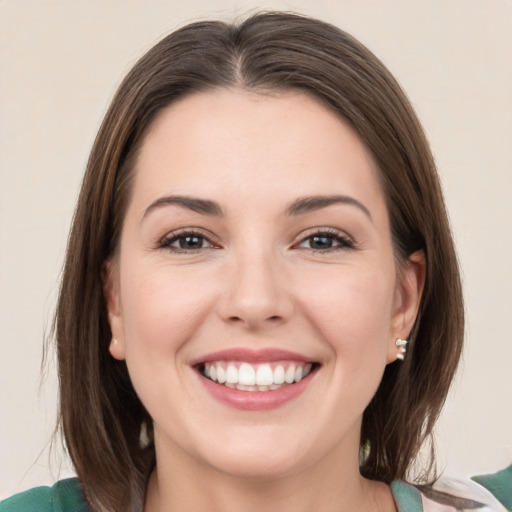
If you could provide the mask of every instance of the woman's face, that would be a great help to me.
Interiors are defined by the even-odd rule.
[[[147,132],[136,166],[132,194],[124,222],[118,255],[107,266],[106,292],[113,338],[111,355],[125,360],[135,389],[154,421],[157,457],[176,460],[238,476],[284,475],[326,465],[335,460],[357,463],[361,417],[378,386],[386,365],[397,358],[396,338],[408,336],[417,311],[423,272],[422,257],[416,256],[397,274],[386,207],[373,159],[349,126],[318,102],[300,93],[262,95],[236,90],[220,90],[192,95],[163,110]]]

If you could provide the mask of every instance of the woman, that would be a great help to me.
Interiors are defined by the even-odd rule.
[[[191,24],[164,39],[139,61],[123,82],[108,111],[92,150],[71,232],[56,319],[61,395],[61,425],[79,480],[63,481],[51,489],[36,489],[3,503],[2,510],[19,510],[29,502],[59,510],[249,510],[265,508],[269,510],[423,510],[446,502],[461,510],[487,506],[490,511],[506,509],[482,485],[454,497],[426,486],[435,479],[434,464],[413,473],[420,445],[428,441],[459,360],[463,335],[463,308],[457,263],[435,166],[419,122],[398,84],[375,56],[354,39],[328,24],[289,14],[273,13],[253,16],[238,26],[216,22]],[[403,482],[414,479],[425,486],[417,488]]]

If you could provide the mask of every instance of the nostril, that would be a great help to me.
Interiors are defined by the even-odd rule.
[[[272,322],[274,323],[282,321],[282,317],[278,315],[274,315],[267,318],[266,319],[267,322]],[[238,316],[230,316],[228,321],[240,323],[238,322],[244,322],[244,319]]]

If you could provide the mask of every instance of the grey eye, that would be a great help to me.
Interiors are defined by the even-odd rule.
[[[178,252],[192,252],[214,247],[215,245],[205,236],[200,233],[190,232],[182,232],[165,238],[159,245],[160,248]]]
[[[315,249],[328,249],[333,247],[336,242],[332,236],[320,235],[316,235],[308,238],[310,248]]]
[[[195,235],[187,235],[185,236],[181,236],[175,240],[172,246],[178,245],[180,249],[189,250],[199,249],[204,248],[207,242],[205,238],[201,236]]]
[[[318,251],[326,251],[347,248],[353,248],[353,245],[351,241],[338,233],[323,232],[319,232],[304,238],[298,247]]]

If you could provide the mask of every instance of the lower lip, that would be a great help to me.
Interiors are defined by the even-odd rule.
[[[199,374],[200,380],[210,394],[217,400],[234,408],[251,411],[271,410],[277,408],[298,397],[304,391],[311,381],[312,376],[317,371],[313,371],[303,379],[297,383],[291,384],[275,390],[263,391],[246,391],[230,388],[214,382]]]

